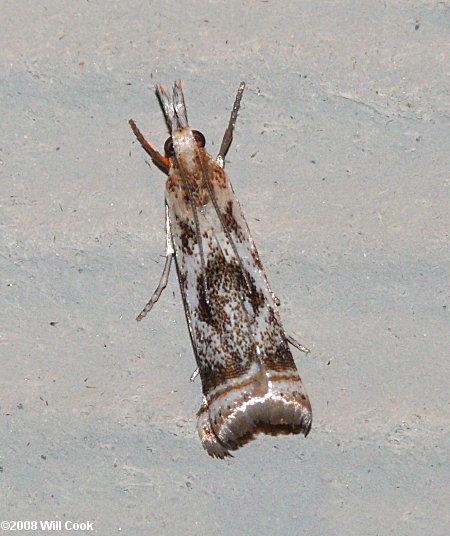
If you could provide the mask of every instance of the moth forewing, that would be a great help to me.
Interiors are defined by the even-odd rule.
[[[175,255],[177,271],[187,321],[202,384],[203,402],[198,413],[198,430],[203,446],[210,455],[223,458],[260,432],[271,433],[308,433],[311,425],[311,407],[292,357],[281,321],[275,297],[270,287],[244,215],[224,168],[224,157],[230,145],[244,84],[241,84],[218,157],[214,159],[204,150],[204,137],[189,127],[181,82],[174,84],[172,97],[162,85],[155,88],[172,138],[166,141],[167,156],[160,155],[142,136],[134,123],[130,123],[138,139],[160,169],[167,167],[166,197],[167,217],[167,256]],[[166,283],[170,266],[170,259],[166,265],[161,283],[143,312],[147,312],[156,302]]]

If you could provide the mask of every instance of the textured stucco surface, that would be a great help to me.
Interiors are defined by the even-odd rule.
[[[1,1],[1,94],[0,329],[0,518],[8,520],[91,520],[98,535],[226,535],[411,536],[448,534],[448,286],[448,141],[449,123],[445,81],[449,36],[449,4],[435,1],[351,2],[315,2],[297,1],[79,2],[35,2]],[[204,133],[211,153],[217,152],[239,81],[246,80],[247,88],[227,166],[274,289],[281,301],[284,326],[313,351],[309,356],[295,355],[313,406],[313,429],[306,440],[300,437],[261,437],[225,461],[212,460],[201,448],[195,427],[201,383],[187,381],[195,366],[175,274],[153,313],[139,325],[134,319],[160,279],[164,250],[164,178],[134,141],[127,122],[131,116],[155,145],[161,148],[168,134],[152,88],[156,81],[167,84],[183,79],[191,125]]]

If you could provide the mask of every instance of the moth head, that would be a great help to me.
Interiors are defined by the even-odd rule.
[[[175,155],[174,147],[172,137],[168,137],[164,145],[164,152],[166,157],[170,159],[174,157]],[[200,132],[196,130],[191,130],[198,147],[204,148],[206,141],[204,135]]]

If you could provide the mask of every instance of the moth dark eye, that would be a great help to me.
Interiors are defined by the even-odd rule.
[[[166,141],[164,145],[164,152],[167,158],[168,157],[173,157],[175,153],[174,154],[174,149],[173,144],[172,137],[169,137]]]
[[[204,147],[206,141],[204,135],[200,132],[196,130],[192,130],[192,132],[196,141],[197,145],[200,147]]]

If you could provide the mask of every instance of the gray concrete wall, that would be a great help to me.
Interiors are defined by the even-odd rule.
[[[2,520],[92,520],[96,535],[192,535],[443,536],[448,534],[448,419],[448,241],[448,106],[445,80],[449,34],[448,3],[432,1],[273,2],[49,1],[36,2],[1,1],[1,75],[0,348],[0,511]],[[191,125],[205,134],[210,153],[217,152],[239,81],[248,82],[227,167],[280,303],[284,326],[313,351],[309,356],[295,355],[313,406],[314,422],[309,437],[260,437],[223,462],[209,458],[198,441],[195,415],[201,400],[200,381],[188,382],[195,365],[175,274],[153,313],[139,325],[134,319],[159,281],[164,255],[164,177],[154,166],[150,169],[126,122],[131,117],[160,150],[168,134],[153,91],[155,81],[169,85],[183,79]]]

